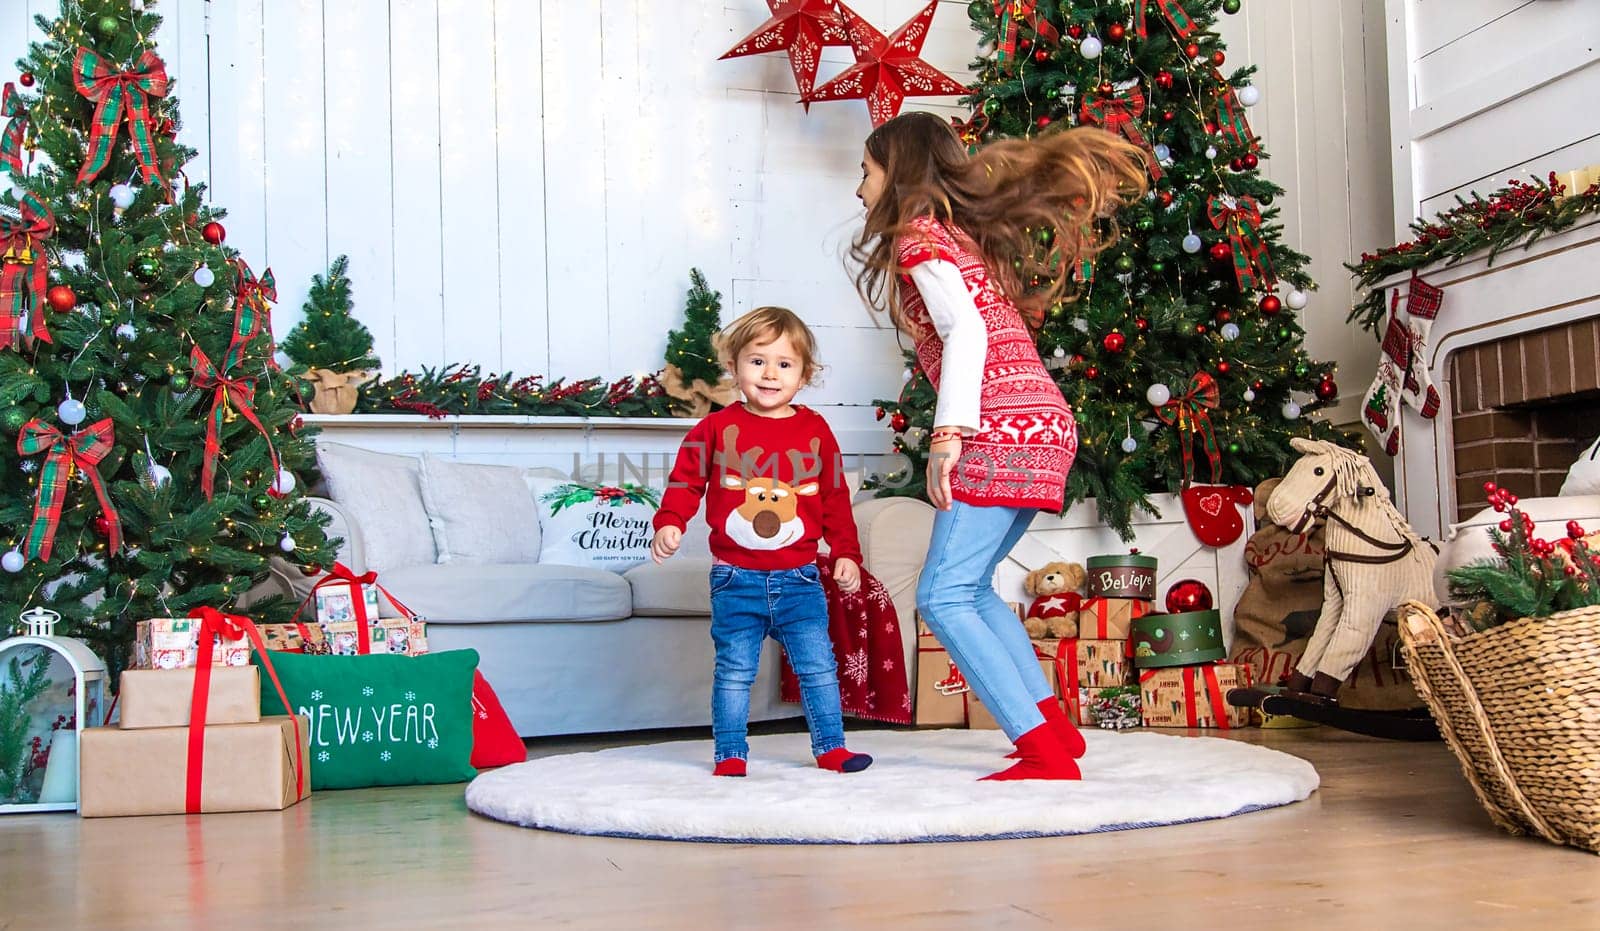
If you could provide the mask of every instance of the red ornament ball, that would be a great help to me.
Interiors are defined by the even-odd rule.
[[[63,312],[72,310],[76,304],[76,296],[73,290],[65,285],[56,285],[49,288],[46,293],[46,299],[54,311]]]
[[[1034,56],[1036,61],[1041,62],[1047,62],[1050,57],[1050,52],[1046,49],[1040,48],[1035,51]]]
[[[1226,59],[1225,53],[1220,49],[1213,52],[1211,56],[1211,60],[1214,65],[1219,67],[1223,65]]]
[[[1037,120],[1037,125],[1041,128],[1047,127],[1052,121],[1049,116],[1040,116]]]
[[[1213,603],[1212,593],[1202,581],[1195,579],[1185,579],[1174,584],[1169,590],[1164,601],[1167,613],[1172,614],[1211,610]]]
[[[1170,90],[1174,86],[1175,80],[1173,75],[1170,71],[1162,70],[1155,75],[1155,82],[1158,87],[1164,90]]]
[[[1239,158],[1235,158],[1230,161],[1229,165],[1230,169],[1236,172],[1243,171],[1244,167],[1242,160]]]
[[[102,538],[108,539],[111,533],[111,524],[109,518],[103,514],[99,514],[92,520],[92,527],[95,533]]]
[[[886,415],[886,411],[881,407],[875,407],[875,420],[882,421]]]
[[[34,85],[35,81],[34,75],[30,72],[21,72],[18,79],[20,84],[24,87],[31,87]]]
[[[1258,379],[1252,383],[1252,388],[1257,391],[1262,390],[1264,386],[1264,382]]]
[[[1259,304],[1260,309],[1264,314],[1271,315],[1277,314],[1282,308],[1281,300],[1274,294],[1269,294],[1262,297]]]
[[[1169,110],[1164,110],[1161,115],[1162,122],[1171,122],[1176,119],[1176,115],[1175,111]]]
[[[1084,370],[1084,376],[1090,380],[1094,380],[1099,377],[1100,371],[1097,367],[1091,365]]]
[[[1203,124],[1205,133],[1209,135],[1214,135],[1218,132],[1218,128],[1217,124],[1211,121],[1207,121]]]
[[[1258,156],[1252,152],[1248,152],[1240,157],[1241,163],[1246,170],[1253,170],[1258,166],[1259,162]]]
[[[905,431],[908,425],[908,420],[903,413],[897,412],[891,416],[890,421],[891,428],[896,432],[901,432]]]
[[[1120,42],[1126,37],[1126,28],[1121,22],[1110,24],[1107,30],[1107,36],[1111,41]]]
[[[1114,93],[1114,85],[1108,81],[1104,81],[1098,85],[1097,91],[1102,96],[1109,96]]]
[[[1084,34],[1084,30],[1082,26],[1076,23],[1068,26],[1067,33],[1072,39],[1081,39]]]
[[[320,565],[314,563],[300,567],[301,574],[308,577],[320,574],[322,570]]]
[[[1195,326],[1195,331],[1197,335],[1204,335],[1208,330],[1206,323],[1197,323]]]
[[[1123,351],[1126,345],[1126,337],[1118,331],[1112,331],[1103,338],[1103,345],[1106,351],[1113,353],[1119,353]]]
[[[1231,370],[1231,364],[1225,360],[1217,362],[1216,370],[1220,374],[1227,375]]]
[[[1225,308],[1217,310],[1216,319],[1218,323],[1226,323],[1231,321],[1233,316],[1231,310]]]
[[[1231,246],[1225,242],[1213,243],[1209,251],[1210,256],[1214,261],[1223,262],[1231,260],[1233,253]]]
[[[209,243],[213,245],[219,245],[224,242],[226,235],[225,228],[219,223],[214,220],[205,224],[202,230],[202,236]]]
[[[1139,316],[1135,321],[1135,328],[1141,332],[1148,330],[1149,324],[1148,319]]]
[[[1197,58],[1200,54],[1200,47],[1197,43],[1192,42],[1185,44],[1184,51],[1186,56],[1190,58]]]
[[[1339,392],[1337,384],[1330,378],[1324,378],[1318,384],[1315,389],[1315,393],[1318,398],[1323,401],[1331,401],[1337,397]]]
[[[1019,45],[1023,50],[1030,48],[1032,44],[1032,39],[1023,36],[1019,41]]]
[[[1157,195],[1157,202],[1163,207],[1170,207],[1174,201],[1174,195],[1169,191],[1160,191]]]

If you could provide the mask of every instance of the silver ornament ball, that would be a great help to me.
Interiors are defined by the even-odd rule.
[[[1080,45],[1080,54],[1086,59],[1092,60],[1097,59],[1101,55],[1103,48],[1101,40],[1094,36],[1088,36],[1083,39]]]
[[[272,492],[279,495],[287,495],[294,491],[297,483],[295,477],[289,470],[279,468],[271,487]]]
[[[1121,443],[1121,448],[1124,453],[1132,454],[1137,450],[1139,445],[1137,440],[1130,435],[1126,437]]]
[[[128,342],[133,340],[137,337],[138,333],[137,329],[130,323],[123,323],[116,327],[114,334],[116,338],[124,342]]]
[[[291,535],[285,534],[278,543],[279,548],[284,552],[289,553],[294,552],[298,544]]]
[[[202,265],[194,272],[193,279],[196,284],[203,288],[207,288],[214,284],[216,277],[214,272],[207,266]]]
[[[1288,420],[1294,420],[1298,419],[1301,413],[1301,409],[1299,405],[1292,400],[1286,402],[1283,406],[1281,412],[1284,418]]]
[[[70,426],[75,426],[81,423],[85,419],[87,412],[82,402],[69,397],[58,405],[57,413],[60,420]]]
[[[1293,289],[1287,294],[1284,302],[1290,309],[1299,310],[1307,306],[1309,298],[1308,294],[1304,291],[1297,289]]]
[[[1153,383],[1147,390],[1147,400],[1152,407],[1160,407],[1168,403],[1171,399],[1171,393],[1169,387],[1162,383]]]
[[[118,183],[109,189],[109,197],[115,207],[124,210],[131,206],[135,199],[135,192],[129,185]]]
[[[1241,332],[1239,326],[1234,323],[1230,322],[1225,324],[1220,328],[1220,332],[1224,339],[1228,341],[1233,341],[1239,338]]]
[[[1243,393],[1243,399],[1247,402],[1251,402],[1255,400],[1256,396],[1256,392],[1252,389],[1246,389]]]
[[[1193,254],[1197,253],[1203,248],[1203,243],[1200,237],[1196,234],[1190,233],[1182,239],[1181,246],[1185,253]]]
[[[13,549],[0,556],[0,567],[10,573],[17,573],[21,571],[25,565],[26,561],[26,557],[17,549]]]
[[[1253,85],[1247,85],[1237,90],[1237,97],[1242,106],[1251,107],[1260,102],[1260,90]]]

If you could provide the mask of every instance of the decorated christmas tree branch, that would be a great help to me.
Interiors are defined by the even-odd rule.
[[[1600,555],[1586,541],[1583,528],[1575,521],[1568,521],[1565,538],[1553,541],[1534,536],[1535,522],[1517,507],[1517,496],[1488,482],[1484,487],[1493,510],[1507,516],[1489,532],[1498,559],[1480,561],[1451,571],[1448,576],[1454,596],[1465,601],[1491,604],[1494,611],[1467,610],[1468,621],[1478,630],[1526,617],[1544,617],[1555,613],[1600,604]]]

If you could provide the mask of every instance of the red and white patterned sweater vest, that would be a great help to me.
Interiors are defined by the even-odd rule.
[[[1068,404],[1044,365],[1016,307],[991,278],[967,235],[929,217],[912,221],[919,234],[903,237],[897,244],[897,260],[905,270],[930,260],[943,260],[956,265],[983,319],[987,335],[978,432],[964,441],[961,459],[952,474],[952,496],[957,500],[976,505],[1061,510],[1067,476],[1078,448],[1076,425]],[[920,292],[906,275],[901,286],[901,305],[908,324],[912,329],[919,366],[938,390],[944,343],[937,333]]]

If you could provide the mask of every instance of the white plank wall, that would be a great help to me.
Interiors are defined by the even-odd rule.
[[[655,0],[164,0],[156,8],[169,19],[160,43],[183,94],[185,140],[203,153],[188,169],[190,181],[210,180],[213,202],[229,210],[229,239],[258,271],[272,267],[281,293],[273,324],[280,337],[297,322],[310,278],[339,253],[350,254],[358,314],[373,332],[386,370],[473,360],[489,371],[614,376],[659,368],[667,330],[679,323],[689,267],[700,266],[724,294],[727,318],[764,302],[792,305],[817,328],[827,371],[805,400],[825,409],[848,450],[882,451],[888,433],[871,419],[871,399],[898,393],[902,371],[895,336],[863,311],[840,261],[860,215],[853,196],[861,141],[870,127],[861,101],[801,108],[783,55],[715,60],[768,14],[763,0],[666,3]],[[1264,169],[1290,192],[1282,199],[1287,242],[1310,254],[1321,287],[1306,314],[1313,354],[1338,360],[1350,421],[1377,353],[1341,323],[1351,295],[1341,262],[1388,238],[1391,217],[1382,0],[1249,0],[1243,14],[1220,19],[1233,66],[1255,61],[1265,100],[1249,113],[1271,156]],[[924,54],[962,81],[975,49],[964,0],[942,0]],[[921,0],[858,0],[851,6],[887,32],[921,9]],[[50,0],[10,0],[0,12],[0,49],[18,48],[30,26],[18,6],[56,10]],[[850,63],[848,48],[823,53],[823,80]],[[953,98],[912,104],[955,115]]]
[[[1386,0],[1392,70],[1396,76],[1391,92],[1396,190],[1395,228],[1398,238],[1410,238],[1405,226],[1416,216],[1430,216],[1455,204],[1455,197],[1474,190],[1486,195],[1510,180],[1600,164],[1600,122],[1595,119],[1594,101],[1600,94],[1600,4],[1586,0]]]

